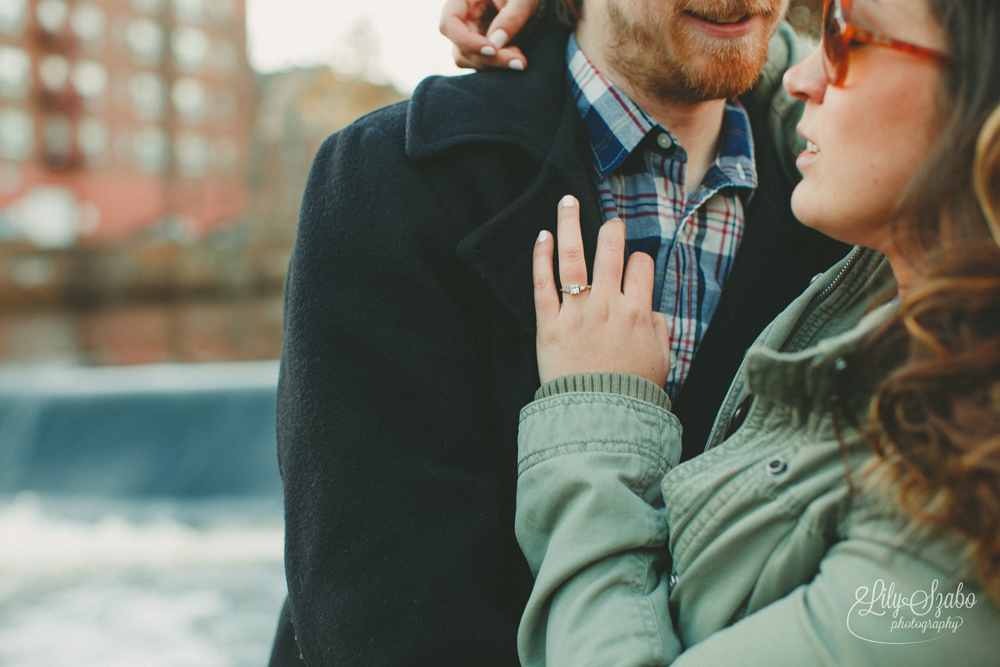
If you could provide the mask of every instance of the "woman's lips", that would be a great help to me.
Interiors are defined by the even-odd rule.
[[[820,147],[810,140],[806,140],[806,149],[796,158],[796,166],[801,170],[815,161],[820,153]]]

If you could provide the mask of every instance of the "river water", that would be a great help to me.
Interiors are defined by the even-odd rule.
[[[266,665],[277,618],[286,591],[282,560],[282,526],[280,504],[206,501],[183,503],[175,500],[114,502],[46,499],[28,493],[6,499],[0,507],[0,664],[11,667],[245,667]]]
[[[0,368],[0,667],[246,667],[266,665],[286,587],[282,563],[283,535],[282,504],[274,441],[274,399],[278,365],[275,361],[201,364],[164,364],[93,368],[55,364]]]

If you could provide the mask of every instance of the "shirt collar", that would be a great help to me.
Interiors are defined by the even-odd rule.
[[[574,35],[570,35],[566,51],[569,85],[575,102],[586,127],[597,170],[602,178],[618,168],[630,154],[655,127],[667,133],[678,151],[682,150],[671,133],[662,127],[600,73],[580,49]],[[717,164],[725,177],[734,186],[755,189],[757,185],[753,140],[746,112],[738,100],[730,100],[726,102]]]

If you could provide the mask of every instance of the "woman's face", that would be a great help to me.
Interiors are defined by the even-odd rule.
[[[792,209],[801,222],[840,240],[877,249],[893,258],[895,248],[891,239],[893,215],[903,189],[919,167],[939,131],[939,92],[943,67],[933,60],[866,44],[850,46],[848,75],[840,88],[827,85],[820,48],[787,72],[783,80],[787,90],[807,103],[797,130],[810,144],[796,161],[803,178],[793,192]],[[853,25],[936,50],[948,50],[944,32],[936,22],[924,0],[854,0],[849,17]]]

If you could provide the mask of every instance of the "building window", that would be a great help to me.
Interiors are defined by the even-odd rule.
[[[238,113],[238,99],[235,93],[230,90],[221,90],[215,94],[215,112],[218,117],[223,120],[230,120],[235,118]]]
[[[133,137],[133,154],[137,168],[141,171],[153,174],[161,173],[166,167],[168,159],[168,142],[166,134],[162,129],[155,127],[147,127],[135,133]]]
[[[27,17],[27,0],[0,0],[0,32],[12,36],[16,36],[21,34],[24,28]]]
[[[175,16],[179,21],[196,24],[200,23],[204,20],[205,6],[204,0],[173,0],[173,8]]]
[[[160,12],[163,5],[163,0],[132,0],[132,7],[137,11],[149,14],[157,14]]]
[[[129,22],[125,32],[126,41],[137,63],[146,66],[155,66],[161,61],[165,40],[164,28],[150,19],[137,19]]]
[[[88,117],[80,121],[77,130],[77,144],[87,164],[91,166],[97,166],[104,163],[107,155],[109,142],[109,133],[106,124],[97,118]]]
[[[69,79],[71,67],[68,59],[60,55],[49,55],[43,59],[39,66],[39,78],[43,86],[50,92],[56,92],[64,89]]]
[[[27,94],[30,87],[31,75],[31,58],[25,50],[0,45],[0,96],[10,99],[23,99]]]
[[[19,109],[0,109],[0,157],[8,160],[17,161],[26,160],[31,157],[34,147],[34,122],[31,116]]]
[[[74,33],[84,44],[91,45],[97,44],[103,36],[106,23],[104,12],[96,6],[91,4],[81,4],[74,10],[70,18],[70,23]]]
[[[217,70],[224,73],[231,73],[236,69],[238,62],[237,50],[234,45],[230,42],[223,40],[216,42],[213,51],[213,63]]]
[[[219,171],[225,173],[232,173],[238,166],[240,157],[239,146],[236,140],[229,137],[224,137],[216,141],[215,148],[214,163]]]
[[[73,165],[75,149],[73,128],[70,119],[63,115],[53,115],[45,118],[43,128],[46,161],[51,168],[67,168]]]
[[[191,122],[201,122],[205,117],[208,107],[208,94],[204,85],[196,79],[185,77],[179,79],[174,83],[172,91],[172,100],[175,107],[185,120]]]
[[[141,72],[132,76],[129,80],[129,92],[134,112],[137,118],[149,121],[160,120],[163,116],[165,104],[165,91],[166,85],[163,78],[151,72]]]
[[[45,31],[51,34],[56,34],[63,30],[66,24],[69,13],[69,7],[65,0],[40,0],[36,8],[36,13],[39,24]]]
[[[230,22],[233,18],[235,13],[234,9],[233,0],[207,0],[207,10],[212,19],[220,23],[225,23]]]
[[[73,69],[71,76],[74,87],[88,102],[97,102],[102,98],[107,87],[108,79],[108,73],[104,66],[96,61],[84,60],[77,63]]]
[[[72,246],[76,238],[80,224],[80,207],[74,192],[66,187],[50,185],[39,185],[30,189],[19,201],[15,215],[15,222],[21,229],[24,237],[40,248],[67,248]],[[26,282],[33,282],[50,278],[53,271],[52,266],[43,263],[27,267],[23,265],[17,267],[20,279]]]
[[[195,71],[203,67],[209,55],[211,48],[211,43],[206,33],[199,29],[186,27],[175,30],[172,36],[171,45],[174,58],[180,68],[190,71]]]
[[[178,169],[181,175],[191,177],[198,177],[204,175],[207,169],[209,161],[209,144],[203,136],[195,134],[182,134],[175,141],[175,153]]]

